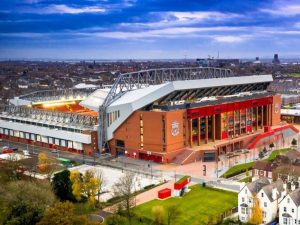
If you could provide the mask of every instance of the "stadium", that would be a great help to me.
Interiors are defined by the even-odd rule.
[[[59,91],[37,92],[15,98],[10,100],[10,105],[1,112],[0,119],[0,130],[1,138],[19,142],[92,155],[96,152],[109,152],[115,156],[119,155],[162,163],[170,163],[183,164],[196,161],[216,161],[218,156],[245,149],[261,149],[271,143],[278,145],[283,145],[290,142],[298,133],[296,127],[280,122],[281,96],[267,90],[267,86],[273,81],[272,75],[256,75],[242,76],[234,75],[229,69],[209,68],[185,68],[155,69],[122,74],[117,78],[111,88],[94,90],[90,89],[74,89]]]

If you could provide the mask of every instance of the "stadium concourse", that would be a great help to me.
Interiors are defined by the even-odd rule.
[[[256,75],[238,76],[227,69],[194,67],[192,68],[179,68],[155,69],[122,74],[117,78],[111,88],[96,89],[76,89],[42,92],[37,92],[23,96],[16,97],[10,101],[10,105],[3,110],[0,115],[0,132],[1,138],[66,151],[70,151],[90,155],[97,153],[108,152],[115,156],[123,156],[161,163],[173,163],[182,165],[197,161],[206,162],[217,162],[221,156],[238,153],[244,149],[248,151],[257,151],[272,143],[279,145],[283,143],[289,143],[300,132],[294,126],[282,123],[280,119],[281,97],[276,92],[267,91],[267,87],[273,80],[272,75]]]

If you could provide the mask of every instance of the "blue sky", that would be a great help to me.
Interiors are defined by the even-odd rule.
[[[300,57],[300,0],[294,1],[280,0],[143,0],[0,0],[0,58],[46,58],[61,59],[65,58],[80,59],[135,59],[192,58],[212,56],[217,56],[218,52],[222,58],[253,58],[257,56],[264,58],[271,58],[275,52],[281,57],[293,58]]]

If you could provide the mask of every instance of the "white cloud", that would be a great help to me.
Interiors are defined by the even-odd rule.
[[[208,12],[201,11],[183,12],[179,12],[173,11],[175,12],[160,12],[150,13],[149,17],[156,18],[157,18],[157,21],[153,22],[139,23],[124,23],[120,24],[123,26],[132,27],[133,26],[139,28],[160,28],[169,27],[182,26],[191,25],[204,22],[211,21],[222,21],[229,20],[235,18],[242,17],[242,15],[231,13],[223,13],[215,11],[206,11]]]
[[[271,8],[266,8],[259,10],[262,12],[270,14],[276,16],[293,16],[300,15],[300,4],[294,4],[288,5],[288,3],[286,2],[282,2],[281,4],[277,4],[275,7]]]
[[[243,42],[249,40],[250,36],[248,35],[235,36],[229,35],[224,35],[220,36],[214,36],[213,39],[218,42],[223,43],[238,43]]]
[[[66,5],[60,4],[62,5],[52,5],[48,6],[44,12],[44,13],[53,14],[73,14],[90,13],[102,13],[106,11],[104,10],[106,9],[95,6],[85,7],[78,8],[72,7]]]

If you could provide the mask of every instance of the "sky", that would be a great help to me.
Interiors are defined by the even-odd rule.
[[[274,53],[278,53],[280,58],[300,58],[300,0],[295,1],[281,0],[0,0],[0,59],[159,59],[174,59],[210,57],[233,58],[272,58]]]

